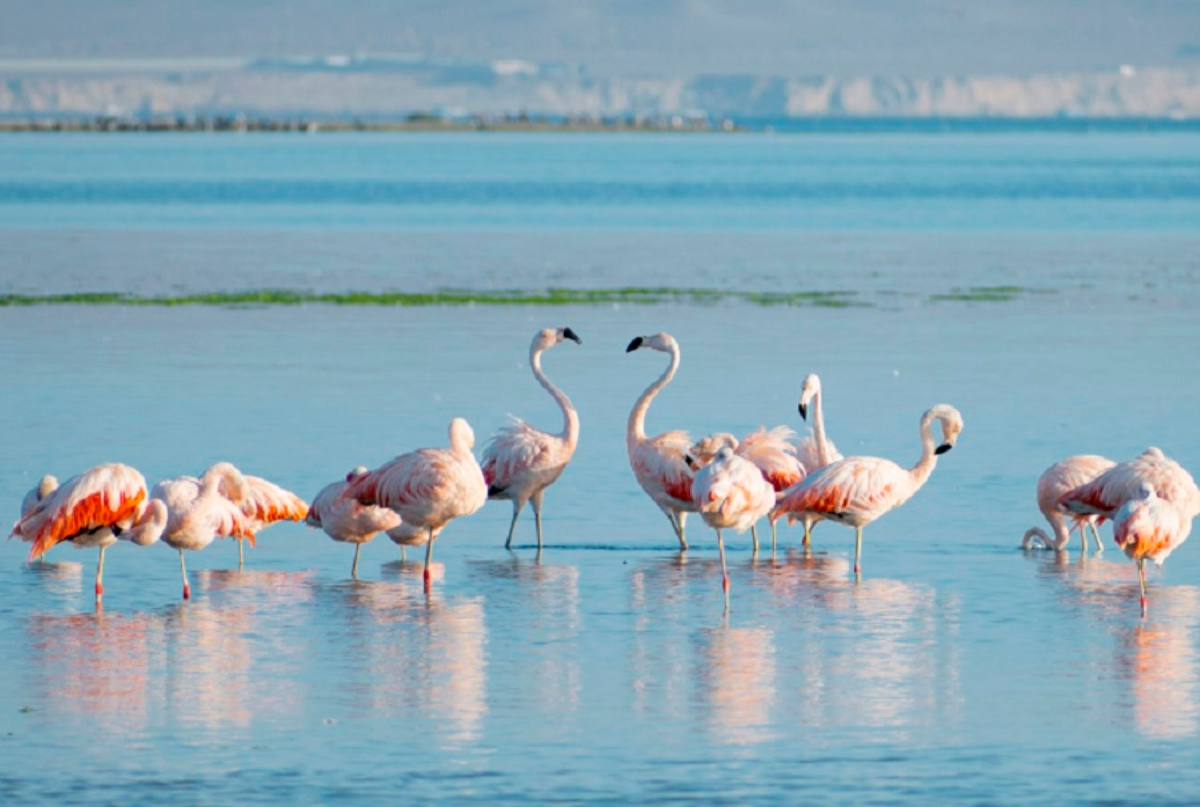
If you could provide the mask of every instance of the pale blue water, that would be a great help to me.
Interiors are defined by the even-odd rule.
[[[1112,546],[1100,558],[1019,552],[1019,535],[1040,521],[1032,489],[1052,461],[1086,450],[1124,459],[1151,443],[1200,470],[1197,278],[1200,137],[1018,135],[846,138],[0,138],[0,291],[118,288],[146,293],[248,287],[387,288],[651,285],[859,289],[875,307],[844,310],[673,305],[552,308],[0,308],[1,508],[14,519],[23,493],[45,471],[64,477],[100,461],[128,461],[154,480],[227,459],[309,496],[357,463],[375,464],[416,446],[442,444],[450,417],[467,416],[482,443],[510,411],[552,428],[559,417],[524,365],[529,338],[540,326],[570,324],[584,339],[548,354],[545,367],[577,402],[584,436],[573,465],[546,497],[547,550],[536,564],[531,520],[522,520],[515,554],[503,551],[507,502],[451,525],[434,553],[445,571],[427,600],[417,565],[384,540],[364,548],[360,582],[348,580],[352,550],[293,523],[267,529],[240,574],[228,543],[189,556],[195,599],[181,604],[176,558],[168,548],[119,545],[108,555],[104,614],[92,610],[93,553],[56,547],[46,565],[24,566],[25,546],[0,544],[0,793],[4,803],[602,800],[1092,802],[1196,801],[1200,697],[1200,557],[1188,543],[1152,579],[1150,618],[1138,619],[1134,570]],[[811,560],[796,552],[798,531],[785,529],[779,556],[751,558],[748,536],[731,540],[732,610],[723,616],[714,537],[693,519],[693,550],[681,562],[665,521],[637,487],[624,459],[623,426],[630,404],[665,363],[659,354],[622,352],[630,336],[668,329],[684,346],[681,373],[650,411],[650,428],[746,431],[762,423],[801,426],[794,407],[804,373],[822,373],[830,432],[843,451],[915,460],[919,413],[942,399],[962,409],[967,429],[921,493],[866,531],[863,583],[847,574],[852,532],[821,524]],[[1057,291],[998,304],[929,302],[930,291],[1012,281]],[[698,189],[675,197],[657,188],[647,204],[597,190],[667,183]],[[390,200],[368,205],[324,190],[381,182]],[[404,199],[408,188],[445,182],[456,202]],[[257,184],[263,178],[309,195],[281,203]],[[817,173],[852,194],[799,191]],[[926,190],[875,194],[863,188],[886,182]],[[155,194],[121,202],[122,188],[148,185]]]

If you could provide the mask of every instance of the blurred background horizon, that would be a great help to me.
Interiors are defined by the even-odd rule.
[[[465,0],[337,3],[332,0],[260,0],[256,2],[9,0],[0,32],[0,119],[233,115],[379,119],[421,114],[452,118],[474,115],[719,117],[770,119],[885,117],[918,118],[1124,118],[1190,120],[1200,116],[1200,5],[1166,0],[1093,2],[1010,0],[992,3],[772,0],[731,3],[691,0],[650,3],[592,0],[565,3],[542,0],[483,5]]]

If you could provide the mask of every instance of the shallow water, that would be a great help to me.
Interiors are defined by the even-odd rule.
[[[1154,443],[1192,469],[1200,468],[1194,265],[1132,246],[1155,289],[1121,274],[1116,244],[1157,244],[1141,223],[1080,236],[1110,268],[1048,267],[1058,292],[999,303],[932,303],[924,295],[864,309],[764,308],[744,304],[562,307],[380,308],[0,308],[0,416],[6,424],[0,502],[14,518],[22,495],[44,471],[64,477],[100,461],[125,460],[153,479],[197,471],[222,457],[308,496],[358,463],[376,464],[415,446],[443,444],[450,417],[467,416],[481,444],[510,411],[554,429],[559,416],[526,367],[527,342],[540,326],[570,324],[585,341],[555,348],[544,364],[579,407],[584,435],[573,465],[546,497],[547,550],[535,560],[532,518],[521,520],[514,554],[502,549],[510,505],[498,502],[448,528],[433,555],[442,575],[426,598],[415,552],[406,564],[386,538],[364,547],[359,582],[348,580],[352,550],[294,523],[267,529],[240,573],[231,543],[189,555],[194,600],[182,604],[175,553],[121,544],[108,554],[104,613],[91,607],[95,553],[56,547],[45,564],[24,565],[24,545],[0,544],[0,550],[0,797],[6,803],[377,801],[386,798],[464,802],[662,799],[721,801],[1196,801],[1200,703],[1200,557],[1186,544],[1152,578],[1150,617],[1139,619],[1135,570],[1111,545],[1102,556],[1018,551],[1022,531],[1040,521],[1032,493],[1037,474],[1056,459],[1085,450],[1123,459]],[[748,535],[730,539],[732,608],[724,615],[714,535],[692,519],[692,552],[680,559],[666,521],[637,487],[625,461],[624,422],[633,399],[666,363],[662,354],[622,352],[631,335],[670,330],[684,347],[681,373],[650,410],[650,428],[747,431],[760,424],[801,426],[794,407],[804,373],[822,374],[829,431],[843,451],[915,461],[920,412],[943,399],[964,412],[965,433],[912,502],[866,529],[862,583],[849,574],[853,532],[827,523],[816,528],[812,558],[798,552],[799,529],[783,529],[780,552],[751,557]],[[956,232],[954,250],[1007,241],[1004,254],[1036,275],[1031,257],[1069,249],[1077,233]],[[793,235],[725,230],[723,249],[759,275],[756,246]],[[876,240],[820,236],[865,279]],[[878,284],[949,285],[955,262],[925,273],[892,268]],[[879,235],[907,245],[900,263],[918,267],[926,237],[908,230]],[[471,229],[442,256],[450,270],[469,276]],[[130,216],[123,225],[92,223],[85,232],[115,244],[123,232],[147,234]],[[531,233],[531,259],[545,232],[531,219],[505,239]],[[1163,236],[1163,244],[1190,244],[1191,224]],[[8,286],[28,285],[35,269],[21,262]],[[150,259],[133,245],[131,263]]]

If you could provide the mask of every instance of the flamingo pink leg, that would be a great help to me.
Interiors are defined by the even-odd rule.
[[[103,587],[102,582],[105,554],[106,547],[101,545],[95,583],[95,594],[96,602],[100,604],[103,594]]]
[[[181,572],[183,583],[183,599],[186,600],[190,599],[190,587],[188,581],[185,564],[184,553],[182,549],[179,552]]]
[[[427,545],[424,571],[423,575],[424,585],[424,589],[427,594],[430,593],[432,587],[431,568],[432,549],[434,542],[433,528],[429,528],[429,537]]]
[[[722,582],[726,605],[728,609],[729,599],[730,580],[727,572],[724,546],[721,529],[717,529],[717,539],[722,571]]]
[[[1148,603],[1147,590],[1144,567],[1145,559],[1138,559],[1137,564],[1141,593],[1141,613],[1144,619],[1148,613]]]
[[[856,530],[856,546],[854,570],[855,575],[857,576],[861,574],[861,561],[862,539],[862,528],[858,527]]]

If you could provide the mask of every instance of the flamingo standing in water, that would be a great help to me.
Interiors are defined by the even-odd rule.
[[[627,345],[626,353],[647,348],[671,354],[669,366],[660,377],[646,389],[636,401],[628,419],[626,439],[630,465],[639,484],[666,516],[671,524],[682,550],[687,550],[685,523],[687,513],[696,511],[692,496],[693,473],[685,460],[692,441],[685,431],[669,431],[648,439],[645,430],[645,417],[651,401],[674,377],[680,362],[680,349],[675,339],[665,332],[654,335],[636,337]]]
[[[247,495],[245,478],[234,466],[225,461],[212,466],[198,479],[194,477],[182,477],[161,481],[151,490],[151,498],[164,504],[167,512],[167,523],[162,535],[163,542],[179,552],[180,566],[183,583],[183,599],[190,599],[190,589],[186,569],[184,551],[199,551],[212,543],[216,536],[253,539],[253,532],[246,516],[234,499],[239,501]]]
[[[1171,553],[1187,539],[1191,528],[1191,518],[1187,516],[1174,504],[1158,497],[1154,483],[1142,480],[1137,496],[1128,500],[1119,508],[1114,517],[1114,536],[1118,545],[1137,565],[1141,594],[1141,611],[1144,618],[1148,611],[1147,587],[1144,567],[1146,560],[1153,560],[1159,567]]]
[[[450,449],[425,448],[402,455],[349,483],[343,495],[364,504],[389,508],[399,514],[404,524],[425,529],[428,535],[424,573],[425,590],[430,591],[432,549],[437,532],[455,518],[472,514],[483,506],[487,498],[487,486],[480,467],[473,453],[474,433],[463,418],[454,418],[449,427]]]
[[[949,404],[938,404],[925,412],[920,421],[922,452],[920,459],[911,469],[904,469],[889,460],[873,457],[850,457],[832,463],[818,470],[787,491],[775,508],[776,517],[786,514],[790,521],[810,514],[854,527],[856,531],[855,574],[861,574],[862,529],[884,514],[902,505],[923,486],[936,466],[937,456],[953,448],[963,427],[962,415]],[[935,418],[940,423],[943,439],[940,445],[934,443],[931,426]]]
[[[112,463],[95,467],[66,481],[61,487],[53,476],[43,477],[38,486],[24,498],[22,516],[13,527],[12,535],[32,544],[28,560],[39,558],[54,545],[68,541],[79,547],[99,547],[99,558],[95,582],[95,597],[98,605],[102,602],[105,549],[120,540],[126,540],[143,547],[158,541],[166,522],[166,511],[159,503],[147,502],[146,484],[142,474],[127,465]]]
[[[534,377],[556,402],[563,412],[564,426],[561,434],[553,434],[539,430],[518,419],[492,437],[483,454],[482,468],[490,499],[507,499],[513,502],[513,515],[505,545],[505,549],[511,549],[513,534],[521,510],[527,501],[531,502],[535,518],[539,554],[543,546],[541,510],[545,490],[559,478],[574,453],[579,437],[579,418],[569,398],[546,377],[541,366],[542,353],[568,339],[582,345],[581,339],[568,327],[543,329],[535,336],[530,347],[530,364]]]
[[[1097,515],[1112,519],[1119,508],[1131,499],[1140,497],[1143,483],[1151,483],[1158,499],[1171,503],[1189,520],[1195,517],[1200,510],[1200,494],[1191,475],[1176,462],[1167,457],[1157,447],[1149,447],[1134,459],[1115,465],[1091,481],[1064,493],[1057,503],[1066,512],[1083,516]]]
[[[1083,551],[1087,552],[1088,544],[1086,528],[1090,526],[1099,552],[1103,549],[1102,542],[1097,530],[1097,524],[1103,517],[1096,515],[1065,514],[1058,506],[1059,499],[1068,492],[1093,480],[1116,464],[1112,460],[1096,455],[1076,455],[1063,460],[1049,467],[1039,478],[1037,484],[1037,501],[1039,509],[1053,530],[1053,538],[1038,527],[1032,527],[1023,535],[1022,548],[1027,550],[1035,539],[1047,548],[1058,551],[1066,549],[1072,529],[1079,529]]]
[[[401,524],[401,517],[388,508],[361,505],[353,499],[344,497],[343,493],[352,481],[367,474],[367,468],[358,466],[346,475],[344,480],[329,484],[319,492],[307,510],[305,521],[310,526],[320,528],[335,541],[353,543],[355,547],[351,576],[356,579],[361,546],[372,539],[380,532],[395,528]]]
[[[250,535],[246,538],[236,538],[238,545],[238,569],[243,568],[244,562],[243,543],[248,540],[251,546],[255,546],[255,537],[263,529],[279,521],[302,521],[306,519],[308,508],[306,502],[295,494],[258,476],[244,475],[245,493],[237,503],[246,519]]]
[[[809,408],[813,411],[812,431],[801,440],[798,451],[798,456],[807,474],[811,474],[817,470],[833,462],[843,459],[842,455],[826,434],[823,413],[821,382],[817,374],[809,374],[803,379],[800,399],[798,403],[798,411],[802,419],[806,421]],[[815,514],[805,514],[801,518],[804,530],[803,545],[809,548],[812,528],[821,518]]]
[[[727,574],[722,529],[732,529],[743,532],[770,511],[775,504],[775,489],[752,462],[739,456],[727,445],[717,452],[716,457],[696,474],[692,487],[694,505],[707,525],[716,531],[722,571],[722,583],[727,607],[729,599],[729,578]]]
[[[722,432],[711,435],[692,445],[689,450],[690,466],[694,470],[710,463],[722,447],[728,447],[738,456],[752,463],[776,492],[777,498],[784,491],[804,478],[807,470],[796,457],[797,448],[791,441],[796,435],[794,431],[784,425],[770,430],[762,427],[739,441],[731,434]],[[777,518],[769,518],[773,553],[777,543]],[[754,553],[758,551],[759,545],[756,526],[750,525]]]

